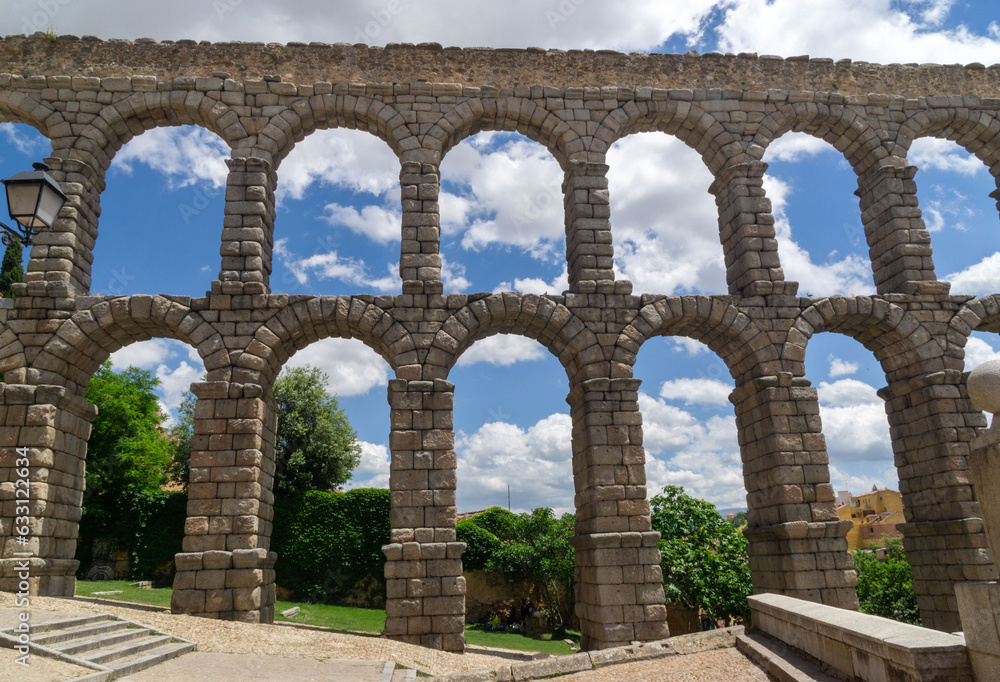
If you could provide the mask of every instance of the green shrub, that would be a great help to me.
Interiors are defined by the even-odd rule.
[[[479,527],[488,531],[502,541],[514,539],[515,530],[517,522],[518,515],[511,512],[500,507],[494,506],[469,519],[467,519]]]
[[[386,489],[356,489],[342,494],[313,491],[276,499],[271,546],[279,558],[275,567],[277,584],[292,591],[298,598],[315,603],[341,602],[358,582],[370,575],[384,587],[384,556],[380,548],[389,542],[390,491]]]
[[[501,546],[500,540],[491,532],[477,525],[474,521],[468,519],[459,522],[456,527],[458,541],[467,543],[467,548],[462,556],[464,569],[481,570],[486,569],[487,564]]]
[[[886,545],[886,557],[880,561],[875,552],[866,552],[858,549],[853,553],[855,568],[858,577],[857,590],[860,610],[864,613],[876,615],[911,624],[920,624],[919,609],[912,586],[912,575],[911,568],[907,562],[902,542],[899,538],[890,538]]]
[[[181,552],[186,518],[187,494],[183,492],[159,492],[151,497],[148,515],[144,520],[143,528],[136,536],[130,550],[130,570],[133,580],[154,580],[157,585],[168,586],[172,585],[175,570],[174,565],[174,554]]]

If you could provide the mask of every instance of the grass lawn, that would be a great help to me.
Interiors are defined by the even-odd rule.
[[[130,581],[86,581],[78,580],[76,586],[76,595],[83,597],[93,596],[96,598],[134,602],[170,608],[172,588],[145,589],[130,586]],[[93,595],[94,592],[113,591],[121,590],[123,594],[105,595]]]
[[[298,603],[279,601],[275,603],[275,621],[289,622],[327,627],[332,629],[376,633],[381,633],[384,628],[386,616],[385,610],[360,608],[320,604]],[[300,612],[292,618],[284,618],[280,613],[296,606],[300,607]]]
[[[384,610],[359,608],[320,604],[299,603],[280,601],[275,604],[275,621],[305,624],[333,629],[378,634],[384,629],[386,615]],[[158,606],[169,609],[172,588],[147,589],[131,587],[129,581],[87,581],[77,580],[76,596],[126,601]],[[481,624],[466,626],[466,642],[471,645],[562,655],[574,653],[563,640],[548,641],[531,638],[512,632],[484,632]],[[292,618],[282,617],[281,612],[296,606],[300,607],[300,612]],[[94,592],[114,591],[121,590],[122,594],[108,595],[93,595]],[[579,645],[579,633],[570,631],[567,635]]]
[[[466,625],[465,636],[467,644],[472,645],[545,653],[553,655],[567,655],[575,653],[561,638],[553,641],[530,638],[516,632],[487,632],[483,630],[481,624]],[[572,631],[567,631],[567,638],[573,639],[577,648],[579,647],[580,633]]]

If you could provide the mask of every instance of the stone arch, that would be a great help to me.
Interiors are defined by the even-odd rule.
[[[726,298],[703,295],[663,297],[644,306],[632,322],[619,334],[614,350],[613,361],[617,371],[631,375],[639,350],[646,341],[657,336],[686,336],[704,343],[726,363],[734,380],[756,369],[775,373],[779,370],[777,353],[767,334],[749,317],[731,304]]]
[[[920,364],[926,371],[945,370],[941,346],[926,329],[910,312],[881,298],[864,296],[858,297],[834,296],[817,301],[800,313],[790,329],[782,353],[782,360],[799,364],[803,362],[807,345],[814,334],[822,332],[836,332],[853,338],[874,354],[881,364],[889,383],[912,376],[912,365]]]
[[[971,108],[929,108],[914,113],[901,125],[896,137],[896,143],[902,150],[902,156],[906,155],[914,140],[923,137],[932,137],[951,140],[984,162],[990,169],[1000,163],[1000,121],[994,114]]]
[[[662,101],[645,100],[627,102],[617,110],[611,112],[601,123],[600,129],[594,136],[591,149],[605,153],[614,142],[628,135],[644,132],[663,132],[678,138],[701,155],[704,163],[715,176],[730,163],[738,163],[745,154],[745,145],[737,135],[730,132],[713,116],[689,101],[671,100]]]
[[[0,122],[11,122],[24,123],[33,127],[46,137],[51,139],[54,134],[59,135],[69,133],[68,126],[62,124],[66,123],[63,115],[47,103],[38,101],[31,97],[22,93],[10,90],[0,91]]]
[[[414,341],[407,330],[392,316],[391,311],[378,305],[365,296],[323,296],[313,297],[288,303],[257,329],[246,349],[234,362],[234,367],[259,376],[270,385],[290,357],[308,345],[327,338],[358,339],[378,354],[398,373],[405,366],[417,363]]]
[[[26,362],[24,351],[24,346],[18,336],[10,328],[5,322],[0,322],[0,372],[7,372],[14,369],[24,367]]]
[[[758,160],[762,159],[766,148],[775,140],[787,132],[803,132],[826,141],[843,154],[855,172],[859,176],[890,155],[880,140],[877,132],[861,114],[847,107],[834,107],[821,103],[796,102],[783,104],[761,121],[747,151]]]
[[[397,156],[402,156],[403,150],[420,145],[406,140],[415,136],[408,126],[404,115],[393,106],[367,95],[329,94],[302,98],[267,120],[256,134],[256,139],[250,146],[271,155],[276,169],[296,144],[318,130],[343,128],[368,132],[385,141]]]
[[[184,304],[165,296],[135,295],[100,300],[88,309],[78,311],[61,325],[56,333],[43,347],[27,370],[36,383],[67,383],[71,391],[82,396],[92,375],[112,353],[130,344],[155,338],[171,338],[179,340],[197,349],[212,380],[224,378],[230,359],[221,335],[200,314]]]
[[[1000,294],[994,294],[969,301],[962,306],[949,323],[947,339],[949,348],[961,350],[964,358],[964,349],[972,332],[977,331],[1000,333]]]
[[[586,158],[587,148],[584,141],[569,123],[533,100],[513,96],[505,98],[487,99],[469,99],[459,103],[444,114],[426,135],[425,140],[438,146],[442,157],[451,149],[466,139],[484,130],[517,132],[545,147],[556,159],[565,171],[571,158]]]
[[[516,334],[537,340],[556,357],[563,366],[571,382],[609,375],[610,367],[596,337],[570,309],[546,296],[505,292],[473,301],[453,313],[444,323],[433,339],[426,361],[428,365],[440,368],[441,376],[431,378],[444,378],[458,359],[476,341],[498,333]]]
[[[70,156],[86,161],[103,177],[117,152],[135,136],[153,128],[194,125],[210,130],[221,138],[232,149],[238,141],[248,136],[238,116],[229,106],[198,91],[176,91],[172,92],[138,92],[106,106],[80,132],[69,151]]]

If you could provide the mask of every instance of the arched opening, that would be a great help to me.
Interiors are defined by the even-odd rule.
[[[842,154],[828,142],[805,133],[786,133],[767,146],[763,159],[769,166],[764,176],[764,189],[771,203],[780,260],[786,279],[799,282],[799,296],[816,297],[838,294],[857,295],[873,293],[874,287],[867,243],[861,220],[858,200],[853,193],[857,190],[857,177]]]
[[[907,154],[908,162],[919,169],[916,178],[922,215],[933,244],[933,257],[938,278],[952,283],[951,294],[984,296],[1000,291],[1000,236],[997,231],[996,205],[989,195],[996,190],[995,179],[983,161],[950,140],[923,136],[913,141]],[[976,244],[976,249],[968,249],[969,244]]]
[[[194,126],[150,129],[134,137],[117,152],[105,177],[106,187],[101,196],[101,211],[91,273],[91,295],[115,295],[139,293],[203,296],[219,273],[219,245],[223,222],[229,148],[221,138],[207,129]]]
[[[275,196],[277,202],[271,287],[274,292],[301,292],[316,295],[347,295],[355,293],[394,294],[400,292],[399,263],[400,258],[401,216],[399,186],[400,164],[394,152],[383,140],[365,132],[340,128],[316,130],[295,146],[281,162]]]
[[[708,192],[714,178],[698,153],[678,138],[664,133],[639,133],[626,136],[613,144],[607,155],[612,232],[614,240],[616,277],[632,281],[635,292],[652,292],[670,295],[695,293],[720,294],[727,292],[725,259],[719,238],[718,213],[713,196]]]
[[[31,169],[32,163],[39,162],[51,155],[51,145],[48,139],[32,126],[22,123],[0,122],[0,178],[8,178],[19,172]],[[26,269],[31,247],[22,247],[18,244],[12,244],[2,249],[5,253],[10,252],[16,263],[15,255],[20,248],[22,274]],[[8,218],[6,196],[3,195],[3,211],[0,215],[0,221],[12,226],[12,221]],[[4,293],[4,297],[9,297],[9,293]]]
[[[563,175],[558,162],[546,148],[517,133],[486,131],[472,136],[450,150],[441,164],[441,250],[444,262],[444,284],[446,292],[475,291],[519,291],[525,293],[560,294],[567,289],[562,183]]]
[[[190,384],[200,379],[206,370],[196,349],[176,339],[156,338],[124,346],[113,354],[90,378],[85,398],[99,409],[92,422],[85,466],[86,481],[75,557],[80,563],[77,577],[81,580],[150,580],[157,587],[169,587],[175,574],[173,556],[182,550],[188,497],[187,490],[191,438],[194,434],[194,398],[189,392]],[[84,596],[102,588],[77,582],[77,593]]]
[[[747,545],[743,532],[749,525],[748,492],[744,482],[745,473],[731,395],[735,384],[725,363],[708,346],[686,336],[665,336],[645,341],[634,367],[634,377],[643,381],[637,397],[642,417],[642,444],[645,451],[646,490],[651,504],[653,530],[662,533],[662,565],[668,625],[671,636],[691,633],[748,617],[746,598],[752,589]],[[701,506],[704,502],[714,506],[717,514]],[[686,533],[681,530],[690,524],[696,529]]]
[[[386,362],[358,339],[323,338],[296,351],[288,358],[273,384],[273,406],[276,410],[274,497],[274,514],[269,548],[279,554],[275,577],[277,608],[290,608],[282,602],[301,601],[379,609],[386,607],[385,558],[380,548],[390,542],[389,446],[384,389],[392,373]],[[331,448],[354,460],[347,468],[345,480],[335,480],[329,485],[316,484],[339,466],[340,457],[324,449]],[[324,465],[313,464],[322,458]]]
[[[490,645],[503,647],[510,635],[541,624],[530,621],[527,608],[555,609],[560,615],[544,625],[550,628],[561,622],[571,637],[579,637],[573,610],[573,581],[574,551],[567,539],[573,534],[576,514],[573,450],[573,422],[566,402],[567,382],[565,369],[538,340],[504,332],[476,340],[460,357],[448,377],[455,385],[454,431],[457,460],[457,482],[458,540],[470,543],[463,557],[463,573],[466,583],[466,622],[474,626],[466,635],[468,643],[486,644],[479,638],[494,637]],[[539,536],[521,537],[516,524],[527,526],[532,515],[537,519],[544,509],[552,510],[551,517],[532,526]],[[552,569],[551,581],[529,571],[530,563],[543,558]],[[494,627],[485,623],[498,614],[507,635],[481,633]],[[527,561],[516,561],[521,556],[508,548],[518,543]],[[531,391],[523,389],[530,381]]]

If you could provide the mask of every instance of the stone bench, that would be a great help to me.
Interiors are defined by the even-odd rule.
[[[817,660],[848,679],[960,682],[973,680],[966,646],[962,637],[882,618],[777,594],[761,594],[749,597],[754,629],[771,636]]]

